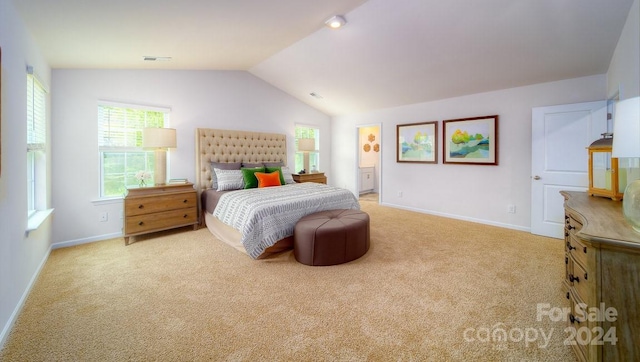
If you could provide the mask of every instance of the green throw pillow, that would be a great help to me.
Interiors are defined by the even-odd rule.
[[[241,169],[243,174],[244,184],[244,188],[246,189],[253,188],[257,188],[258,186],[258,181],[255,175],[256,172],[265,172],[265,168],[263,167],[257,167],[253,168],[243,168]]]
[[[277,171],[279,172],[279,174],[281,185],[285,185],[286,184],[284,178],[281,168],[282,167],[265,167],[267,173],[271,173]]]

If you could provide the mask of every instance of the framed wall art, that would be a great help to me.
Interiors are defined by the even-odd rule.
[[[438,121],[428,122],[397,125],[397,162],[418,163],[438,163]]]
[[[448,164],[498,165],[498,115],[448,120],[443,121],[443,163]]]

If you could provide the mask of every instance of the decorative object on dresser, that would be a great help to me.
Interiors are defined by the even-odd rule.
[[[142,133],[143,143],[143,148],[153,149],[155,153],[155,163],[154,184],[157,186],[166,184],[166,148],[176,148],[177,144],[176,137],[176,130],[169,128],[144,128]]]
[[[640,335],[640,254],[640,237],[625,221],[620,210],[622,204],[605,198],[591,197],[585,192],[560,191],[565,199],[565,277],[563,285],[570,308],[568,317],[567,342],[571,344],[578,359],[582,361],[640,361],[640,345],[637,340]]]
[[[621,191],[627,185],[620,185],[624,181],[626,184],[626,177],[620,177],[618,170],[618,158],[612,158],[612,151],[613,135],[610,133],[603,133],[601,138],[593,142],[588,148],[588,173],[589,181],[588,194],[594,196],[601,196],[610,198],[616,201],[621,200],[623,195]]]
[[[132,188],[128,189],[124,199],[124,231],[125,245],[129,245],[130,237],[137,235],[192,225],[196,231],[198,222],[197,195],[192,183],[177,184],[140,188]]]
[[[616,104],[616,110],[614,120],[614,136],[612,155],[613,157],[622,158],[621,162],[625,162],[627,183],[624,193],[623,204],[623,213],[628,222],[631,224],[636,232],[640,233],[640,96],[620,101]]]
[[[302,138],[298,140],[298,151],[303,152],[304,158],[303,165],[304,163],[304,169],[300,173],[310,173],[309,162],[309,153],[316,151],[315,142],[315,138]]]
[[[315,172],[317,173],[296,174],[292,174],[294,181],[298,183],[311,182],[326,184],[327,184],[327,178],[323,172]]]

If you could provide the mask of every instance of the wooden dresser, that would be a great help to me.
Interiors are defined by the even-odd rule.
[[[294,181],[299,182],[297,183],[310,182],[314,182],[318,183],[327,184],[327,179],[324,173],[322,172],[314,172],[316,173],[298,174],[292,174]]]
[[[125,245],[129,244],[130,237],[143,234],[180,227],[192,225],[196,230],[198,221],[197,202],[197,195],[192,183],[172,184],[152,187],[132,188],[128,190],[124,200],[124,231]]]
[[[640,361],[640,234],[636,233],[624,219],[621,208],[621,202],[599,197],[593,197],[581,192],[570,192],[562,191],[565,201],[565,254],[566,274],[563,284],[570,308],[567,342],[571,343],[578,360],[587,361]]]

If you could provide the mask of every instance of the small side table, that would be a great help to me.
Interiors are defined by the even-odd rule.
[[[132,188],[128,189],[124,199],[124,231],[125,245],[129,245],[129,240],[131,236],[139,235],[159,231],[192,225],[195,231],[198,223],[197,200],[197,194],[191,182],[181,184],[172,184],[150,187]]]
[[[327,184],[327,178],[324,174],[323,172],[314,172],[316,173],[296,174],[292,174],[294,181],[299,182],[297,183],[312,182],[326,184]]]

